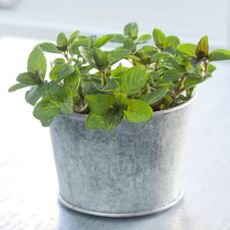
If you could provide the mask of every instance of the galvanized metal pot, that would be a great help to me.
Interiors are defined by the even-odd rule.
[[[194,97],[184,104],[168,110],[156,112],[152,120],[146,123],[138,124],[123,122],[115,129],[111,131],[97,130],[90,130],[85,127],[86,116],[77,114],[69,116],[61,115],[56,117],[50,128],[56,166],[58,176],[60,193],[59,198],[64,205],[74,210],[85,213],[102,216],[115,217],[126,217],[146,215],[160,212],[171,207],[179,201],[183,197],[182,174],[182,149],[186,132],[186,126],[190,105]]]

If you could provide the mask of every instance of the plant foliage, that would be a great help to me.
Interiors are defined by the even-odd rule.
[[[196,86],[211,77],[215,67],[211,61],[230,60],[230,50],[217,49],[211,52],[209,50],[208,37],[204,36],[195,44],[186,43],[181,45],[179,38],[172,35],[168,36],[159,29],[155,28],[152,33],[139,35],[138,25],[134,22],[126,25],[123,34],[109,34],[98,37],[80,35],[79,30],[67,37],[62,31],[57,37],[56,44],[45,42],[36,46],[28,57],[27,71],[18,75],[16,84],[9,89],[10,92],[23,88],[28,88],[25,97],[26,101],[34,106],[33,115],[40,120],[43,126],[49,126],[57,114],[67,114],[80,113],[87,114],[87,128],[101,128],[110,130],[118,126],[122,120],[135,123],[145,122],[152,118],[154,111],[168,109],[184,103],[190,99]],[[47,62],[45,52],[56,53],[58,57],[52,61],[50,72],[47,71]],[[111,50],[102,48],[109,43],[115,43],[116,47]]]

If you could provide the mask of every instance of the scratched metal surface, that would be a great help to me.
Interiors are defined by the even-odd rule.
[[[20,55],[14,68],[10,64],[12,55],[0,55],[1,70],[0,98],[1,102],[0,127],[0,230],[111,230],[145,230],[149,229],[162,230],[230,230],[230,118],[230,64],[218,64],[219,70],[215,73],[215,77],[198,88],[198,95],[190,119],[190,129],[185,155],[185,196],[182,202],[174,208],[158,215],[145,217],[124,219],[113,219],[90,216],[71,211],[65,208],[57,202],[57,183],[48,130],[41,128],[39,123],[30,114],[31,108],[23,102],[23,93],[9,95],[6,91],[9,85],[13,83],[16,73],[24,70],[27,55],[34,42],[11,41],[10,39],[1,39],[0,44],[1,53],[12,52],[17,49]]]

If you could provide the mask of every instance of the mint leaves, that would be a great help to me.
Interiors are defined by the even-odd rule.
[[[151,33],[139,34],[138,23],[132,22],[125,25],[123,33],[117,34],[107,34],[99,36],[91,36],[81,35],[78,30],[68,36],[62,32],[57,35],[56,43],[44,42],[36,46],[29,55],[27,66],[27,71],[19,74],[16,79],[17,83],[8,89],[10,93],[26,87],[25,100],[34,107],[33,114],[45,127],[50,125],[55,117],[59,114],[70,115],[74,113],[81,113],[87,115],[86,124],[87,128],[113,130],[124,120],[133,123],[140,123],[149,121],[154,115],[154,111],[169,109],[186,102],[190,99],[196,86],[210,78],[216,68],[209,62],[230,60],[230,51],[221,49],[210,51],[208,37],[204,35],[196,44],[186,43],[181,44],[180,39],[174,35],[168,35],[156,27]],[[47,61],[45,56],[46,52],[58,55],[51,63],[51,69],[47,72]],[[105,48],[111,43],[115,43],[112,49]]]

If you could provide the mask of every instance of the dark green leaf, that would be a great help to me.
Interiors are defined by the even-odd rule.
[[[46,127],[50,125],[52,122],[54,118],[54,117],[58,115],[60,111],[60,104],[53,100],[49,97],[46,97],[39,102],[34,109],[33,113],[34,117],[38,119],[42,124],[42,125]]]
[[[69,97],[64,98],[64,100],[62,104],[61,105],[60,109],[61,113],[66,114],[72,114],[73,112],[73,98],[71,96],[67,96]]]
[[[46,59],[43,52],[42,48],[40,46],[36,46],[30,54],[28,60],[27,66],[28,72],[31,72],[37,74],[42,78],[40,79],[44,79],[45,77],[47,65]]]
[[[160,83],[164,83],[171,82],[179,80],[182,76],[182,73],[177,71],[178,70],[173,69],[169,69],[171,70],[168,70],[163,73],[163,77],[162,78],[160,81]]]
[[[14,92],[15,91],[29,86],[29,85],[21,83],[18,83],[12,86],[8,89],[8,92]]]
[[[16,80],[21,83],[28,85],[36,85],[41,83],[42,82],[40,78],[36,75],[34,73],[28,72],[23,73],[19,74]]]
[[[161,99],[167,95],[168,91],[168,89],[166,88],[160,88],[158,89],[157,89],[154,91],[148,94],[144,95],[141,98],[140,96],[140,100],[141,100],[147,103],[148,104],[152,105],[153,104],[160,101]]]
[[[151,119],[153,115],[153,111],[151,107],[143,101],[137,100],[131,99],[133,100],[128,100],[128,109],[126,110],[124,110],[124,115],[126,120],[130,122],[136,123],[140,123],[145,122]]]
[[[33,86],[31,89],[26,92],[25,97],[26,100],[29,104],[34,105],[35,105],[40,98],[44,95],[46,91],[46,87],[43,85],[36,85],[38,86]]]
[[[213,51],[212,51],[209,55],[208,57],[209,61],[217,61],[230,60],[230,51],[228,50],[221,49],[217,49]]]

